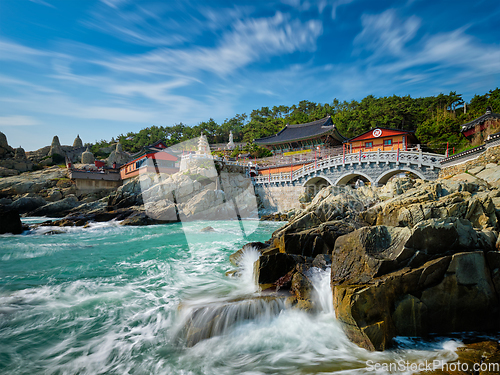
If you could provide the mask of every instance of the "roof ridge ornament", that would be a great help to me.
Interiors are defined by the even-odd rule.
[[[486,114],[490,114],[494,111],[492,111],[492,107],[490,106],[489,105],[486,109],[485,115]]]

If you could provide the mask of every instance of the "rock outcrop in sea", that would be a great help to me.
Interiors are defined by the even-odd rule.
[[[358,345],[370,350],[383,350],[391,346],[395,336],[421,337],[431,334],[449,334],[453,332],[473,331],[495,333],[500,332],[500,267],[499,236],[500,191],[496,183],[500,178],[499,168],[496,164],[477,169],[476,175],[461,176],[429,182],[405,178],[395,180],[381,188],[362,187],[358,189],[326,187],[301,211],[295,214],[285,226],[275,232],[270,240],[258,246],[261,254],[256,264],[257,279],[262,289],[288,290],[301,308],[311,309],[309,272],[312,267],[331,267],[331,280],[334,310],[348,337]],[[242,250],[230,258],[236,266]],[[481,173],[489,179],[477,177]]]

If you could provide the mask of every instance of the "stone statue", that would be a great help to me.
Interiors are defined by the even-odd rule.
[[[91,153],[88,147],[87,147],[86,151],[82,153],[81,159],[81,163],[84,164],[94,164],[95,160],[94,156],[92,152]]]
[[[117,165],[121,165],[127,163],[129,159],[129,155],[125,152],[123,150],[121,143],[118,142],[116,145],[116,149],[113,151],[111,153],[107,159],[107,165],[111,167],[115,162]]]
[[[25,150],[21,147],[15,149],[15,153],[14,158],[17,159],[26,159],[26,157]]]
[[[51,146],[49,153],[50,156],[53,156],[55,154],[62,155],[60,156],[65,156],[65,153],[62,148],[59,139],[57,135],[53,137],[53,138]]]
[[[76,148],[81,148],[83,147],[83,143],[80,137],[79,136],[78,134],[74,141],[73,146],[73,148],[78,149]]]
[[[229,140],[228,144],[227,145],[227,149],[232,150],[235,148],[235,144],[234,144],[232,131],[230,131]]]

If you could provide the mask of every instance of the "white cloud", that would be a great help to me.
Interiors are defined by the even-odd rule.
[[[388,53],[395,55],[400,54],[406,43],[414,38],[420,26],[421,22],[418,17],[412,16],[402,22],[397,18],[395,9],[390,9],[378,15],[363,15],[362,18],[363,31],[354,39],[354,44],[373,51],[377,54]]]
[[[299,51],[314,50],[317,37],[322,34],[322,23],[316,20],[312,20],[302,23],[297,20],[290,21],[288,16],[278,12],[273,17],[267,18],[251,19],[236,22],[231,32],[225,34],[218,46],[212,48],[202,47],[196,47],[189,49],[181,49],[161,48],[139,56],[117,58],[109,61],[94,61],[113,70],[131,72],[138,74],[170,74],[174,72],[189,73],[205,71],[224,76],[253,62],[263,59],[267,60],[272,56]]]
[[[18,115],[15,115],[11,116],[4,116],[0,117],[0,126],[27,126],[38,125],[39,123],[35,118],[27,116]]]
[[[341,6],[349,4],[357,0],[319,0],[311,2],[308,0],[281,0],[283,3],[293,7],[301,11],[306,11],[315,6],[320,14],[329,7],[331,7],[331,18],[335,20],[337,15],[337,8]]]
[[[17,61],[32,64],[37,64],[38,62],[35,58],[45,56],[48,54],[46,52],[28,47],[21,45],[17,43],[12,42],[5,40],[0,40],[0,60],[6,60]]]

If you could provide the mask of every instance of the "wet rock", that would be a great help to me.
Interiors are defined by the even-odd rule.
[[[322,224],[315,228],[310,229],[298,232],[286,232],[282,234],[278,241],[278,246],[281,252],[289,254],[301,255],[308,257],[314,257],[320,254],[329,254],[333,248],[338,237],[351,232],[356,229],[355,225],[341,221],[330,221]]]
[[[365,227],[338,238],[336,242],[332,255],[332,284],[337,285],[343,283],[349,283],[356,284],[369,282],[370,280],[400,268],[404,267],[414,254],[414,250],[405,248],[405,244],[411,235],[411,231],[406,228],[400,228],[384,226],[376,226],[374,227]]]
[[[64,216],[68,213],[74,208],[79,205],[78,199],[74,196],[69,196],[59,201],[49,203],[34,210],[29,213],[30,216],[60,216],[58,217]]]
[[[241,249],[234,253],[230,255],[229,259],[232,265],[237,266],[239,266],[242,255],[247,251],[253,249],[257,251],[260,251],[269,247],[269,244],[267,244],[260,242],[252,242],[245,244]]]
[[[16,210],[20,213],[25,213],[36,210],[38,208],[43,206],[47,204],[47,203],[43,198],[38,196],[34,197],[25,196],[27,197],[22,197],[18,199],[11,204],[11,207]]]
[[[421,372],[421,374],[430,375],[497,375],[500,371],[500,344],[496,341],[483,341],[464,345],[456,349],[457,358],[452,361],[444,363],[436,363],[436,366],[432,370]]]
[[[121,222],[121,225],[128,226],[142,226],[158,224],[159,223],[157,220],[153,219],[146,214],[144,213],[137,213],[129,216]]]
[[[249,299],[241,300],[234,300],[215,302],[200,306],[181,306],[181,313],[185,316],[182,330],[179,332],[181,337],[186,343],[190,347],[205,339],[225,334],[229,332],[235,324],[261,317],[268,317],[277,315],[286,308],[286,297],[280,296],[260,296]]]
[[[499,311],[500,304],[483,251],[475,252],[460,253],[432,260],[415,269],[405,268],[378,278],[372,278],[368,283],[360,284],[347,283],[334,285],[334,305],[337,317],[343,324],[344,330],[352,341],[369,350],[384,350],[390,346],[393,338],[398,335],[405,336],[422,336],[432,333],[446,333],[466,331],[483,331],[496,332],[500,327]]]
[[[22,234],[23,230],[22,222],[21,222],[19,214],[16,210],[7,208],[0,207],[0,234],[10,233],[15,234]]]
[[[258,272],[258,284],[275,284],[277,280],[286,275],[290,271],[295,268],[297,264],[306,262],[305,261],[304,257],[296,255],[292,255],[281,253],[269,255],[263,255],[259,258],[257,266]]]
[[[200,232],[215,232],[215,229],[213,227],[209,226],[206,227],[201,229]]]

